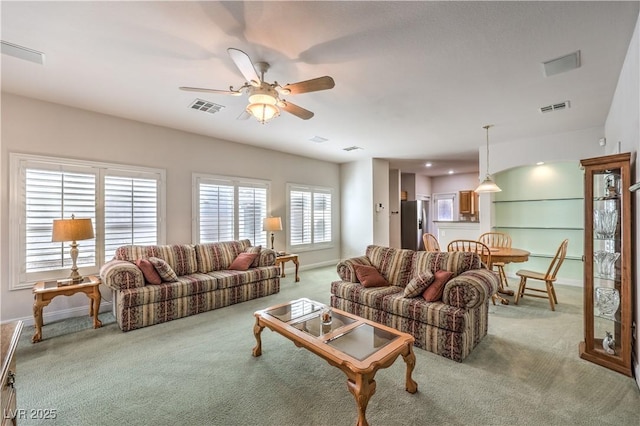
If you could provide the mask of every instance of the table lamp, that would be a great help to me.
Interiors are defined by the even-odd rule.
[[[274,250],[274,231],[279,231],[283,230],[282,225],[281,217],[269,217],[263,219],[263,230],[271,232],[271,249]]]
[[[79,274],[78,269],[76,264],[79,252],[78,245],[76,241],[81,240],[85,240],[94,238],[94,232],[91,220],[90,218],[82,218],[76,219],[73,214],[70,219],[61,219],[53,221],[52,242],[63,242],[72,241],[70,245],[71,248],[70,253],[72,260],[72,265],[70,277],[71,283],[78,283],[83,281],[83,277]]]

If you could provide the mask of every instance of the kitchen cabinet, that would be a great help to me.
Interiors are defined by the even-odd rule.
[[[464,215],[476,215],[478,212],[478,195],[472,190],[467,190],[463,191],[459,191],[459,214]]]

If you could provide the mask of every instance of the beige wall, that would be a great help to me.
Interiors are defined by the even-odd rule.
[[[0,223],[1,246],[0,251],[0,321],[19,319],[31,321],[32,309],[32,295],[30,290],[9,290],[8,276],[9,228],[9,153],[14,152],[161,168],[165,169],[167,178],[166,243],[183,243],[191,241],[192,210],[191,205],[191,180],[193,172],[266,179],[271,182],[271,214],[286,217],[286,197],[285,188],[287,183],[301,183],[334,188],[335,212],[340,212],[340,195],[339,166],[335,164],[224,141],[166,128],[2,93],[2,120]],[[333,216],[335,246],[331,249],[299,253],[302,268],[336,263],[340,252],[339,234],[341,216],[337,213]],[[57,297],[45,310],[45,319],[86,313],[88,299],[81,294],[70,297]],[[277,240],[286,241],[284,230],[277,236]],[[103,288],[103,294],[108,301],[111,295]]]

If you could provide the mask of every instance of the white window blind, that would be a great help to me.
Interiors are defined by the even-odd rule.
[[[233,240],[234,232],[234,187],[229,185],[201,183],[199,189],[200,193],[199,198],[200,202],[199,207],[199,221],[200,225],[199,234],[199,241],[202,243]]]
[[[261,245],[266,246],[266,235],[262,228],[262,224],[263,218],[267,217],[267,190],[263,187],[256,187],[240,186],[238,189],[238,239],[250,239],[254,245]]]
[[[305,191],[291,190],[290,195],[289,228],[290,242],[292,246],[296,245],[309,244],[312,242],[312,234],[311,230],[312,216],[312,211],[311,207],[312,195],[311,191]]]
[[[136,178],[117,176],[105,176],[104,205],[104,229],[105,261],[112,259],[117,248],[124,245],[157,245],[158,231],[158,181],[154,179]]]
[[[51,242],[53,219],[70,219],[72,214],[77,218],[90,218],[95,227],[95,198],[96,176],[92,174],[49,170],[32,168],[26,170],[25,194],[26,204],[24,215],[25,231],[24,236],[25,258],[25,267],[24,272],[29,273],[70,268],[71,263],[69,242]],[[77,267],[96,265],[96,249],[94,240],[78,241],[79,255],[77,261]]]
[[[10,216],[9,245],[14,248],[9,252],[9,279],[12,289],[30,288],[35,281],[58,279],[69,275],[72,262],[70,255],[70,242],[56,243],[51,242],[53,219],[90,218],[94,227],[95,239],[77,241],[79,250],[77,264],[82,275],[97,274],[104,263],[112,258],[116,247],[127,244],[158,244],[163,242],[164,230],[162,218],[164,214],[164,170],[114,164],[14,153],[10,153]]]
[[[314,243],[331,242],[331,231],[332,227],[331,220],[331,194],[327,193],[320,193],[316,192],[313,194],[314,202],[314,209],[313,213],[314,227]]]
[[[263,181],[247,181],[237,178],[228,178],[224,177],[194,174],[195,199],[194,211],[198,212],[195,219],[196,227],[194,234],[200,243],[245,239],[249,239],[253,245],[267,245],[266,232],[262,230],[262,221],[267,216],[268,206],[269,184]]]
[[[327,245],[332,243],[332,193],[330,189],[322,188],[305,187],[296,185],[288,185],[289,217],[289,245],[298,249],[307,247],[312,249],[318,245]]]

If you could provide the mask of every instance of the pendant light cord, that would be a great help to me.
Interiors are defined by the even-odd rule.
[[[487,163],[486,170],[486,176],[489,176],[489,128],[493,126],[491,125],[484,125],[486,126],[482,126],[486,129],[486,154],[487,152],[486,159],[486,165]]]

